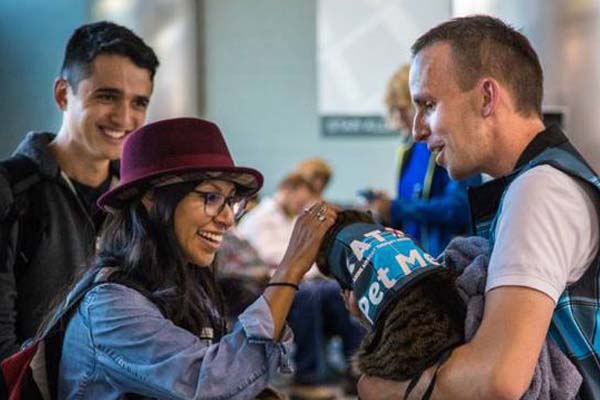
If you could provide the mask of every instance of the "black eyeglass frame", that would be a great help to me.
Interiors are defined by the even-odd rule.
[[[228,205],[234,215],[234,219],[237,221],[244,214],[246,206],[248,202],[249,198],[246,196],[235,195],[231,196],[225,196],[221,193],[214,191],[205,191],[194,189],[191,191],[199,195],[200,195],[203,200],[203,205],[205,214],[211,217],[215,217],[219,215],[223,210],[226,204]],[[208,199],[209,195],[214,195],[218,196],[222,199],[220,205],[215,213],[209,213],[207,209]],[[235,208],[236,203],[239,205],[237,211]]]

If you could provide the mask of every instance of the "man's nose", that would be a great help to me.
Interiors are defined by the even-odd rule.
[[[426,141],[430,134],[430,130],[428,125],[422,118],[417,115],[413,122],[412,133],[414,141]]]
[[[113,108],[112,117],[112,121],[116,124],[121,128],[129,131],[135,129],[139,124],[136,122],[137,118],[137,114],[133,107],[125,101],[121,101],[116,104]]]

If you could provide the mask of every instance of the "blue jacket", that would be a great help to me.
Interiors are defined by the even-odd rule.
[[[428,149],[426,143],[407,143],[399,148],[398,157],[398,185],[397,198],[391,202],[391,224],[417,240],[424,249],[434,256],[439,255],[455,235],[467,233],[469,223],[469,211],[466,187],[481,184],[481,177],[477,175],[465,180],[455,181],[450,178],[445,169],[435,164],[435,157]]]
[[[273,322],[267,302],[262,296],[241,314],[231,333],[224,336],[216,343],[209,339],[202,339],[175,325],[163,315],[153,303],[134,289],[115,283],[104,283],[95,287],[87,293],[68,324],[65,334],[59,372],[58,399],[120,399],[125,393],[134,393],[153,398],[168,399],[244,399],[253,398],[264,389],[273,373],[279,368],[282,372],[291,372],[289,359],[293,338],[291,330],[286,326],[280,343],[273,340]]]

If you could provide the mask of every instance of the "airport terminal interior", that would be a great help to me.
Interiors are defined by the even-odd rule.
[[[21,399],[99,398],[202,398],[322,400],[347,399],[461,398],[442,394],[464,370],[452,375],[445,366],[463,365],[465,353],[452,349],[490,333],[476,330],[489,310],[511,309],[505,298],[521,299],[524,308],[549,310],[531,319],[540,332],[533,361],[522,356],[527,382],[505,372],[515,383],[505,398],[600,398],[600,340],[596,331],[600,288],[597,221],[600,161],[600,1],[589,0],[0,0],[1,160],[20,155],[44,159],[40,138],[47,138],[51,169],[63,187],[36,189],[35,196],[52,206],[28,205],[17,211],[12,202],[43,179],[20,165],[12,170],[2,163],[0,181],[2,285],[0,320],[0,358],[11,356],[39,324],[20,320],[30,312],[48,329],[53,313],[80,276],[86,276],[83,266],[44,278],[53,265],[27,270],[33,264],[53,263],[58,252],[77,254],[62,261],[98,267],[123,262],[105,281],[123,283],[130,292],[124,303],[107,296],[116,308],[114,319],[143,303],[143,314],[127,317],[161,319],[175,330],[170,337],[149,329],[130,340],[119,335],[94,349],[94,363],[114,366],[85,375],[86,359],[65,363],[114,328],[111,312],[100,318],[98,333],[81,310],[95,310],[89,293],[63,323],[64,345],[35,396],[24,390]],[[468,49],[428,43],[415,47],[422,35],[447,20],[487,16],[508,25],[517,38],[527,37],[544,75],[520,75],[521,64],[502,65],[483,47],[491,78],[472,85],[491,106],[478,108],[480,125],[468,124],[474,108],[436,109],[435,89],[441,99],[483,68],[462,59],[458,81],[445,69],[436,85],[426,87],[434,71],[428,54],[471,54]],[[124,52],[99,35],[72,51],[89,60],[66,67],[66,45],[80,26],[101,26],[105,20],[143,40],[143,62]],[[514,283],[521,270],[502,275],[491,265],[527,263],[541,253],[561,258],[557,263],[584,263],[582,268],[541,273],[539,283]],[[520,199],[516,190],[530,183],[543,193],[540,183],[551,172],[562,199],[545,207],[541,193],[520,209],[508,207]],[[103,67],[116,83],[97,97],[105,111],[94,107],[81,82],[101,82]],[[547,136],[546,142],[484,136],[519,126]],[[492,114],[530,88],[538,98],[535,108]],[[163,272],[135,271],[135,259],[169,260]],[[15,364],[2,363],[1,397],[15,388],[7,372]],[[543,222],[527,237],[519,223],[539,217]],[[130,360],[125,355],[146,345],[157,350]],[[558,223],[560,232],[539,244],[526,238],[545,236]],[[130,107],[125,105],[130,87],[142,101]],[[181,262],[206,267],[191,273],[179,271]],[[41,306],[24,298],[48,290]],[[117,122],[93,122],[103,111],[106,121],[136,121],[124,128]],[[169,354],[172,338],[190,340]],[[2,344],[8,330],[17,332],[10,346]],[[470,43],[475,43],[482,31],[471,26]],[[80,177],[100,166],[95,180]],[[192,194],[200,209],[185,208]],[[73,208],[83,216],[81,221],[62,209]],[[186,229],[198,229],[191,239],[182,239]],[[509,236],[526,248],[522,257]],[[573,330],[586,338],[569,342]],[[81,140],[82,146],[68,148],[69,140]],[[19,330],[30,323],[32,330],[20,337]],[[39,382],[33,365],[26,375]],[[557,246],[577,250],[545,252]],[[55,202],[56,191],[69,192]]]

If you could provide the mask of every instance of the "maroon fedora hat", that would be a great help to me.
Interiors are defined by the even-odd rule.
[[[199,181],[209,179],[220,179],[230,181],[236,184],[238,194],[253,195],[262,187],[263,175],[255,169],[235,166],[224,139],[219,129],[215,124],[205,120],[194,118],[177,118],[155,122],[144,126],[131,133],[125,141],[121,161],[121,180],[117,186],[100,197],[98,201],[98,206],[107,211],[119,209],[128,201],[142,194],[150,188],[188,181]]]

